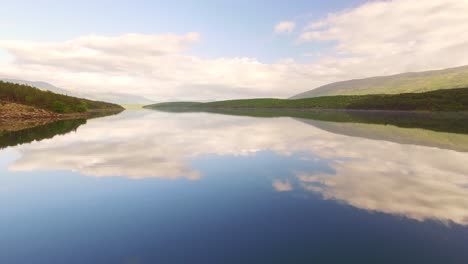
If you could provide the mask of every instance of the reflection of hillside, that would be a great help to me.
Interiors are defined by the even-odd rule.
[[[274,109],[266,110],[256,110],[252,109],[248,110],[224,109],[211,110],[205,109],[206,110],[194,112],[205,112],[230,115],[258,117],[288,117],[326,121],[344,123],[355,123],[374,124],[391,125],[404,128],[419,128],[436,131],[453,133],[468,134],[468,113],[464,112],[455,113],[433,112],[402,112],[380,111],[348,111],[318,110],[306,111]],[[167,112],[193,112],[193,109],[185,108],[173,109],[157,110]]]
[[[41,140],[52,138],[57,135],[62,135],[76,130],[80,126],[87,123],[87,119],[54,120],[56,121],[44,119],[46,120],[18,120],[14,122],[0,123],[0,148],[10,147]],[[91,112],[88,119],[103,117],[120,113],[122,111],[103,111],[99,112]]]
[[[459,151],[468,152],[468,134],[462,134],[439,132],[416,128],[402,128],[391,125],[380,125],[356,123],[340,123],[319,121],[304,119],[297,119],[305,123],[332,133],[356,137],[394,142],[401,144],[410,144],[447,149]]]
[[[25,123],[9,124],[10,130],[0,130],[0,148],[2,148],[19,145],[36,141],[52,138],[57,135],[63,135],[75,130],[80,126],[86,123],[86,120],[80,119],[76,120],[65,120],[57,121],[50,123],[43,124],[39,123]]]
[[[379,140],[384,140],[404,144],[411,144],[448,149],[459,151],[468,151],[468,113],[426,113],[363,111],[312,111],[252,110],[248,111],[244,110],[224,109],[222,110],[208,111],[212,113],[241,116],[262,117],[293,117],[305,123],[333,133],[357,137]],[[172,109],[172,112],[187,112],[187,110],[179,109]]]

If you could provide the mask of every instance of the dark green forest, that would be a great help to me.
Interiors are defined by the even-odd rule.
[[[440,90],[422,93],[409,93],[393,95],[361,95],[339,96],[329,96],[301,99],[272,99],[268,98],[260,99],[250,99],[219,101],[206,103],[186,102],[163,103],[146,106],[145,108],[161,109],[166,108],[212,109],[336,109],[359,110],[377,110],[400,111],[444,111],[449,112],[468,111],[468,88],[454,89]]]
[[[67,114],[68,113],[82,113],[90,111],[123,109],[121,106],[114,104],[104,102],[88,100],[70,96],[58,94],[48,91],[44,91],[30,86],[11,83],[0,81],[0,101],[22,104],[46,110],[57,113]]]

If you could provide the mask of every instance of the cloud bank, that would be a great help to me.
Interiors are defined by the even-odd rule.
[[[331,51],[312,61],[300,63],[293,59],[281,59],[273,63],[264,63],[256,58],[240,57],[206,59],[191,53],[192,45],[204,45],[198,41],[203,38],[200,33],[174,34],[127,34],[119,36],[88,35],[61,42],[43,42],[12,40],[0,40],[0,50],[6,51],[11,59],[0,64],[0,76],[19,79],[40,80],[77,92],[126,93],[145,96],[156,101],[179,99],[199,100],[262,97],[287,97],[332,82],[350,79],[459,66],[468,64],[468,35],[465,28],[468,23],[468,2],[456,0],[428,0],[423,2],[400,0],[388,1],[374,1],[352,9],[330,14],[324,19],[313,21],[299,31],[295,29],[295,21],[282,21],[274,28],[277,33],[297,32],[291,41],[311,48],[311,52],[315,54],[314,43],[328,43]]]

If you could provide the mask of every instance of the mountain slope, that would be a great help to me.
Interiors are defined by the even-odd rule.
[[[50,91],[54,93],[72,96],[71,92],[70,92],[66,90],[55,86],[49,83],[44,82],[40,81],[30,81],[15,79],[0,79],[0,81],[4,81],[5,82],[18,84],[30,86],[35,87],[41,90]]]
[[[61,88],[55,86],[49,83],[40,81],[31,81],[25,80],[4,78],[0,78],[0,81],[25,85],[32,86],[44,91],[50,91],[59,94],[67,95],[76,97],[85,98],[91,100],[103,101],[118,104],[150,104],[155,103],[154,101],[142,96],[134,95],[123,93],[94,93],[90,94],[86,93],[80,93],[71,91]]]
[[[129,94],[125,93],[98,93],[94,94],[87,94],[79,97],[84,97],[89,99],[110,102],[122,105],[127,104],[142,104],[140,105],[152,104],[156,102],[152,100],[142,96]]]
[[[118,105],[109,103],[78,98],[41,90],[30,86],[0,81],[0,104],[2,107],[2,115],[8,116],[17,112],[42,112],[34,110],[43,110],[52,113],[68,114],[71,113],[83,113],[91,111],[118,110],[123,108]]]
[[[430,71],[414,73],[406,73],[395,75],[352,80],[333,83],[293,96],[291,99],[297,99],[324,96],[339,95],[355,95],[378,94],[418,93],[442,89],[448,89],[468,87],[468,66],[453,68],[442,70]]]

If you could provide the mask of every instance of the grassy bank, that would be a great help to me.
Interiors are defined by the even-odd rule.
[[[11,103],[20,104],[41,109],[55,113],[63,114],[82,113],[97,111],[120,110],[124,110],[121,106],[114,104],[103,102],[90,100],[69,96],[53,93],[49,91],[44,91],[30,86],[11,83],[0,81],[0,101]]]
[[[147,106],[145,108],[161,109],[166,108],[212,109],[266,109],[270,108],[277,109],[337,109],[360,110],[378,110],[401,111],[445,111],[449,112],[468,111],[468,88],[461,88],[459,89],[454,89],[433,91],[424,93],[410,93],[394,95],[369,95],[347,96],[329,96],[301,99],[252,99],[219,101],[206,103],[186,102],[161,103]]]

